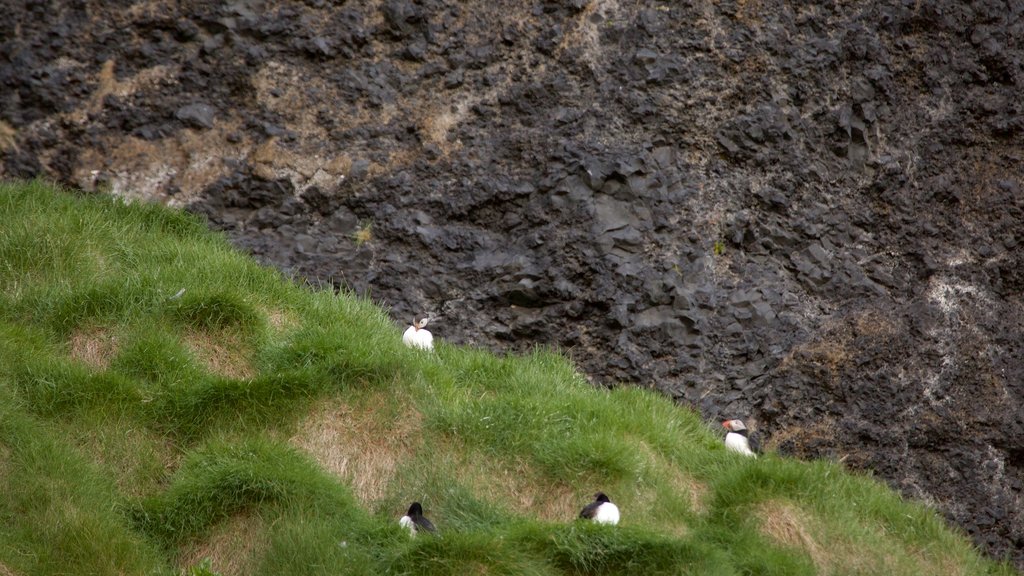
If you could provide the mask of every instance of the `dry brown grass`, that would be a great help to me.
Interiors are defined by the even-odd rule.
[[[834,390],[842,390],[842,373],[854,357],[851,343],[852,339],[850,324],[840,321],[836,326],[822,330],[817,340],[794,346],[778,365],[776,371],[780,373],[790,371],[809,374],[822,384]]]
[[[803,511],[791,503],[780,500],[768,500],[758,505],[754,513],[760,523],[761,532],[767,537],[784,546],[799,549],[808,555],[820,573],[825,573],[829,566],[829,555],[823,547],[812,534],[812,519]]]
[[[96,76],[97,88],[90,98],[86,108],[77,112],[80,116],[73,117],[83,123],[88,119],[83,116],[88,113],[98,114],[103,106],[103,101],[107,96],[112,95],[123,97],[133,94],[139,90],[157,86],[162,80],[174,77],[178,72],[178,66],[161,65],[142,70],[133,76],[120,81],[116,79],[115,70],[116,62],[112,59],[104,62]]]
[[[707,485],[687,474],[662,455],[653,450],[646,442],[638,441],[639,447],[652,469],[655,476],[664,480],[679,493],[687,493],[691,510],[700,515],[708,511],[707,497],[710,491]],[[650,507],[657,506],[656,494],[650,493]]]
[[[756,28],[762,24],[762,14],[764,10],[761,0],[738,0],[735,16],[737,21],[745,24],[751,27]]]
[[[176,207],[189,202],[196,193],[230,172],[228,164],[258,151],[261,142],[254,142],[241,130],[235,114],[226,112],[216,117],[213,128],[202,130],[183,129],[161,140],[148,141],[121,134],[103,136],[102,141],[82,151],[72,177],[76,184],[88,191],[96,187],[98,173],[108,181],[114,193],[125,197],[162,200]],[[357,124],[387,123],[386,111],[393,115],[401,113],[393,105],[356,115],[355,123],[337,109],[337,103],[347,101],[336,86],[314,74],[305,73],[302,69],[270,61],[252,75],[252,84],[259,107],[278,113],[292,129],[302,136],[295,145],[276,147],[277,157],[273,163],[254,163],[254,170],[263,176],[289,178],[300,191],[315,184],[326,190],[333,187],[347,174],[352,165],[323,153],[329,134],[321,115],[339,117],[339,130]],[[103,112],[104,101],[108,96],[127,97],[137,94],[157,92],[180,73],[180,65],[155,66],[121,78],[116,73],[120,62],[111,59],[89,69],[93,93],[81,106],[63,115],[64,119],[79,125],[87,125]],[[166,11],[159,1],[136,2],[128,10],[116,11],[109,15],[115,27],[131,30],[136,20]],[[309,24],[315,29],[330,24],[322,19],[311,18]],[[172,197],[165,197],[170,185],[182,191]],[[72,61],[67,64],[83,67],[88,65]],[[241,134],[241,139],[228,136]]]
[[[608,22],[622,17],[622,8],[618,0],[590,0],[573,22],[569,23],[566,31],[556,50],[556,57],[568,49],[578,49],[582,51],[581,58],[593,70],[600,70],[603,57],[600,39],[600,27]]]
[[[101,468],[110,471],[120,493],[131,498],[141,498],[152,494],[166,478],[168,473],[178,468],[183,455],[174,442],[163,434],[144,427],[135,427],[115,417],[75,423],[64,430],[64,435],[71,441],[81,454],[85,454]]]
[[[969,573],[965,562],[948,549],[932,550],[913,548],[907,551],[910,557],[918,563],[920,574],[940,574],[944,576],[962,576]]]
[[[393,405],[386,392],[378,392],[351,405],[339,398],[326,399],[317,404],[300,424],[296,434],[290,439],[291,443],[313,456],[325,469],[349,482],[355,495],[365,505],[369,506],[382,498],[401,461],[412,455],[420,444],[421,418],[419,413],[410,407],[393,414]]]
[[[844,375],[850,365],[856,362],[859,354],[867,347],[884,346],[897,337],[904,327],[881,311],[866,308],[832,320],[819,330],[815,340],[794,346],[776,367],[778,372],[792,371],[808,374],[833,390],[842,392]]]
[[[952,550],[925,550],[903,545],[880,525],[853,526],[848,523],[837,525],[834,521],[830,524],[827,518],[817,516],[786,500],[766,500],[755,507],[754,514],[759,521],[761,533],[778,544],[804,552],[816,567],[818,574],[826,575],[839,574],[939,574],[950,576],[964,574],[965,565]]]
[[[683,473],[677,468],[670,470],[669,483],[678,491],[684,491],[689,495],[691,510],[698,514],[705,514],[709,509],[707,502],[710,491],[709,487],[705,484]],[[682,536],[688,533],[689,529],[688,525],[677,522],[671,528],[676,535]]]
[[[888,339],[897,334],[901,328],[896,322],[893,316],[884,314],[876,310],[866,310],[855,316],[853,320],[853,327],[856,335],[876,339]]]
[[[299,320],[292,312],[282,309],[267,309],[264,313],[271,328],[278,333],[286,332],[299,327]]]
[[[0,576],[19,576],[18,574],[1,562],[0,563]]]
[[[121,134],[114,134],[103,137],[102,146],[84,149],[73,175],[75,182],[84,189],[91,190],[97,187],[93,171],[102,172],[109,178],[112,192],[126,198],[154,199],[159,197],[168,184],[175,184],[184,192],[168,200],[169,205],[178,206],[187,203],[196,193],[230,172],[225,160],[244,157],[251,144],[244,140],[233,144],[227,137],[239,128],[238,122],[232,119],[218,119],[210,130],[182,130],[162,140],[149,141]]]
[[[442,104],[441,109],[424,116],[419,125],[419,132],[423,139],[436,145],[446,152],[451,148],[447,140],[450,129],[463,119],[465,112],[461,107],[455,107],[454,111],[448,106]]]
[[[343,129],[362,123],[348,115],[338,114],[337,103],[347,101],[337,87],[318,76],[312,75],[300,68],[284,62],[268,61],[251,78],[257,101],[261,107],[273,111],[287,121],[289,127],[303,136],[302,142],[317,143],[329,140],[329,133],[320,117],[325,116],[333,118],[337,127]],[[291,150],[280,145],[272,138],[252,151],[251,159],[280,167],[293,167],[307,177],[312,177],[318,169],[334,169],[340,167],[335,158],[322,156],[320,150],[312,146]],[[378,115],[378,119],[384,124],[389,120]],[[269,142],[272,149],[260,150]]]
[[[355,242],[359,245],[365,244],[373,239],[372,225],[371,223],[367,223],[360,226],[353,235]]]
[[[506,506],[518,513],[549,521],[560,522],[574,519],[582,506],[592,499],[594,491],[581,491],[545,476],[527,461],[521,458],[506,460],[478,452],[453,439],[447,439],[433,448],[433,460],[451,468],[457,482],[470,490],[479,498]],[[706,509],[707,486],[690,477],[641,442],[639,447],[648,457],[650,475],[657,480],[630,494],[630,507],[638,514],[653,515],[658,505],[658,495],[653,487],[667,481],[680,493],[687,493],[692,509],[702,511]],[[689,533],[689,526],[676,521],[662,524],[662,528],[679,536]],[[619,495],[619,500],[625,500],[624,495]]]
[[[10,150],[15,147],[16,134],[16,130],[7,123],[3,121],[0,121],[0,152]]]
[[[774,432],[766,446],[768,450],[778,450],[780,446],[790,442],[799,452],[803,450],[808,446],[819,444],[824,442],[830,445],[835,445],[838,432],[838,428],[833,417],[824,417],[809,425],[803,426],[791,426]]]
[[[284,178],[290,179],[299,191],[314,185],[326,190],[333,188],[350,175],[352,162],[348,155],[336,156],[324,156],[320,149],[304,146],[284,145],[275,138],[271,138],[250,149],[247,156],[257,174],[265,179]],[[328,136],[318,133],[309,137],[314,141]],[[322,130],[317,126],[311,130]]]
[[[215,526],[206,538],[185,545],[178,555],[177,562],[179,569],[183,571],[207,558],[211,560],[211,569],[224,576],[241,576],[250,572],[249,560],[255,551],[266,548],[267,538],[265,522],[257,515],[251,511],[237,514]]]
[[[848,346],[848,341],[844,340],[820,340],[795,347],[792,353],[783,360],[783,364],[794,358],[826,367],[834,376],[838,375],[840,368],[847,364],[852,356]]]
[[[335,156],[326,144],[334,133],[410,119],[418,126],[423,142],[436,144],[446,155],[462,145],[450,135],[465,118],[475,103],[492,98],[503,88],[497,86],[481,95],[473,91],[471,83],[456,93],[431,89],[378,106],[350,102],[337,83],[285,62],[268,61],[255,70],[250,80],[258,107],[276,113],[290,130],[301,136],[295,142],[283,143],[273,139],[253,141],[241,127],[238,117],[223,110],[209,130],[182,129],[162,139],[150,141],[120,134],[105,135],[99,143],[82,151],[73,174],[73,181],[85,190],[96,189],[101,176],[116,196],[163,201],[174,207],[190,202],[196,193],[231,171],[228,167],[232,160],[249,159],[255,173],[267,179],[288,178],[300,192],[312,186],[331,191],[351,175],[353,157],[364,158],[375,155],[361,145]],[[162,84],[177,74],[180,67],[152,67],[127,78],[117,79],[115,60],[108,60],[93,75],[96,88],[87,102],[64,116],[76,124],[87,125],[102,109],[106,96],[123,96],[160,91]],[[390,151],[386,160],[375,157],[366,176],[371,178],[398,170],[422,157],[423,147],[417,141]],[[154,9],[146,1],[118,14],[117,20],[129,29],[135,18]],[[381,15],[370,10],[370,21],[381,19]],[[479,8],[493,13],[496,9],[485,4]],[[172,196],[166,194],[173,187],[182,191]],[[327,23],[312,19],[314,28]],[[515,10],[527,18],[526,8]],[[408,64],[411,75],[416,65]]]
[[[509,462],[502,461],[473,451],[461,446],[449,446],[446,450],[455,464],[454,472],[459,482],[470,489],[477,496],[492,502],[500,502],[520,513],[552,521],[562,521],[575,518],[581,506],[591,499],[592,494],[581,495],[566,485],[544,477],[528,463],[520,459]]]
[[[112,358],[117,354],[117,340],[108,329],[100,327],[90,327],[76,330],[70,338],[70,354],[72,359],[99,370],[104,370],[108,368]]]
[[[102,173],[108,178],[113,192],[124,197],[148,199],[157,198],[168,184],[174,184],[187,193],[172,198],[169,203],[176,205],[187,203],[195,192],[204,188],[229,172],[224,159],[241,157],[252,145],[246,142],[229,142],[227,136],[240,128],[237,121],[218,118],[213,128],[206,130],[182,130],[167,138],[151,141],[121,134],[106,135],[96,146],[83,149],[73,173],[73,181],[83,189],[92,190],[97,186],[96,175]],[[157,66],[139,71],[133,76],[117,80],[115,59],[104,62],[93,77],[96,87],[88,101],[78,108],[63,115],[66,120],[81,125],[91,122],[90,118],[102,112],[104,99],[108,96],[127,97],[140,92],[158,91],[162,84],[177,76],[180,66]]]
[[[253,149],[248,157],[257,169],[262,169],[268,172],[267,176],[271,177],[279,172],[290,171],[307,180],[314,178],[320,170],[325,168],[327,164],[334,166],[343,166],[344,163],[333,159],[327,160],[314,156],[295,152],[284,146],[275,138],[270,138]]]
[[[208,371],[232,379],[247,379],[253,377],[256,371],[251,359],[251,350],[240,337],[229,332],[197,330],[193,329],[186,332],[184,336],[184,342],[196,358],[204,364]]]
[[[117,19],[116,21],[126,26],[139,20],[153,20],[165,17],[168,9],[168,3],[163,0],[144,0],[134,3],[125,10],[115,12]]]
[[[8,472],[10,465],[11,452],[9,447],[3,444],[0,444],[0,478],[4,478]]]

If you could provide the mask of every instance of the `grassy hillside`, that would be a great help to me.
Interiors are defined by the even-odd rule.
[[[36,183],[0,183],[0,575],[85,574],[538,574],[1011,574],[1011,569],[984,560],[932,512],[832,463],[791,461],[769,455],[754,461],[725,452],[718,430],[710,430],[696,414],[646,390],[595,390],[558,354],[541,351],[517,359],[441,344],[433,354],[404,348],[399,327],[367,300],[304,288],[236,252],[192,217],[153,206],[127,206],[108,197],[79,198]],[[572,520],[597,489],[606,492],[623,509],[618,527],[592,527]],[[396,520],[417,499],[443,535],[410,540]],[[443,322],[434,331],[443,340]]]

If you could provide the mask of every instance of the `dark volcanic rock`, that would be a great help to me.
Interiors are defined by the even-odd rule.
[[[435,333],[447,340],[509,350],[559,344],[597,384],[652,384],[713,418],[742,415],[782,451],[804,457],[842,458],[855,469],[873,470],[907,495],[933,504],[992,554],[1024,566],[1024,304],[1024,231],[1021,6],[999,2],[712,3],[699,8],[683,2],[422,2],[342,3],[264,0],[253,3],[187,3],[119,8],[65,1],[42,17],[40,4],[20,4],[0,20],[0,177],[47,175],[87,189],[106,184],[119,194],[162,200],[204,214],[244,249],[292,274],[373,294],[401,319],[428,312],[438,315]]]
[[[214,119],[215,111],[210,105],[201,103],[187,105],[179,108],[175,114],[175,117],[191,127],[201,129],[206,129],[214,127]]]

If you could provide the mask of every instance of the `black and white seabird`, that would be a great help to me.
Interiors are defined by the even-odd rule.
[[[399,525],[409,530],[411,537],[415,537],[417,533],[422,530],[433,533],[437,533],[435,527],[428,519],[423,516],[423,510],[420,502],[413,502],[409,508],[407,514],[399,520]]]
[[[406,346],[426,350],[433,350],[433,336],[425,327],[431,318],[427,317],[418,321],[414,319],[412,325],[408,327],[403,336],[403,342]]]
[[[595,495],[595,500],[584,507],[579,514],[579,518],[588,519],[596,523],[615,525],[619,522],[620,516],[618,507],[613,503],[609,499],[604,493],[600,492]]]
[[[737,419],[723,421],[722,424],[728,431],[725,437],[725,445],[728,449],[750,457],[756,457],[759,451],[759,444],[756,439],[748,437],[748,432],[743,422]]]

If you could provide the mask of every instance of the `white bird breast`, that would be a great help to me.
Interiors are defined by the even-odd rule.
[[[433,346],[433,338],[431,333],[427,330],[422,328],[418,329],[413,326],[408,327],[403,336],[403,343],[407,346],[427,350],[432,350]]]
[[[409,530],[410,536],[415,537],[416,533],[416,527],[412,519],[408,515],[404,515],[399,521],[400,526]]]
[[[616,525],[619,521],[620,517],[620,512],[616,505],[610,502],[604,502],[599,506],[593,519],[595,523]]]
[[[740,434],[732,432],[726,434],[725,443],[726,447],[731,450],[747,456],[757,457],[750,449],[748,439]]]

